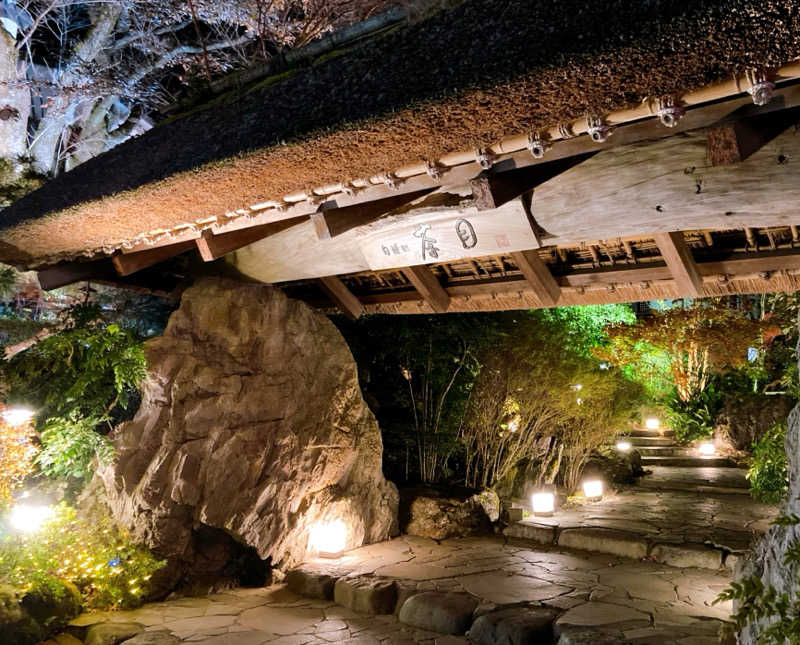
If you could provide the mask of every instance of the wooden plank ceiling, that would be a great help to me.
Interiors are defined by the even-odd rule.
[[[219,232],[209,230],[198,236],[172,237],[146,247],[133,247],[108,258],[42,268],[39,275],[45,289],[90,277],[110,281],[110,272],[122,284],[144,271],[158,289],[158,270],[170,268],[176,257],[197,264],[223,259],[210,267],[231,268],[250,279],[281,285],[291,295],[330,311],[337,308],[353,318],[365,313],[417,313],[498,310],[794,290],[800,289],[800,175],[800,135],[794,125],[799,121],[800,85],[790,85],[769,105],[758,107],[741,97],[690,110],[675,129],[666,129],[653,118],[617,128],[610,140],[598,146],[586,135],[555,144],[543,160],[525,151],[494,160],[488,169],[472,163],[412,180],[366,189],[340,200],[293,206],[270,223],[259,217]]]

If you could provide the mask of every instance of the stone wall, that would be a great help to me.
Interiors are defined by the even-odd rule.
[[[800,526],[773,527],[760,539],[751,555],[737,570],[737,578],[754,575],[760,578],[766,586],[772,586],[780,593],[791,591],[797,577],[797,572],[783,564],[784,558],[790,546],[796,541],[800,541]],[[800,515],[800,406],[796,406],[789,415],[787,436],[785,446],[787,454],[790,481],[788,499],[783,512]],[[759,626],[750,626],[739,634],[738,645],[757,645],[758,641]]]
[[[397,532],[398,491],[382,474],[382,440],[376,420],[362,398],[352,354],[334,325],[323,315],[271,287],[208,279],[187,290],[162,336],[146,343],[150,374],[143,388],[143,402],[134,419],[117,427],[111,436],[117,451],[114,463],[101,472],[114,518],[161,556],[190,565],[200,555],[202,534],[209,528],[225,532],[240,544],[254,548],[259,557],[283,569],[306,558],[311,529],[324,523],[340,522],[346,527],[346,548],[386,539]]]

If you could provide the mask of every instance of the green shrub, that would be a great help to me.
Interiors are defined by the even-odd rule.
[[[114,526],[110,518],[100,518],[90,522],[79,522],[74,509],[64,504],[56,506],[54,518],[33,535],[10,533],[0,542],[0,584],[9,585],[26,593],[36,592],[40,595],[58,596],[66,583],[75,585],[87,605],[96,608],[122,608],[138,606],[146,596],[150,577],[165,564],[155,559],[147,549],[136,545]]]
[[[34,459],[46,476],[61,478],[78,478],[88,481],[94,472],[94,458],[102,465],[109,463],[113,455],[113,445],[106,437],[97,433],[95,429],[103,419],[93,416],[83,418],[74,412],[65,417],[49,418],[41,432],[42,449]]]
[[[710,437],[713,433],[714,424],[723,404],[723,395],[711,384],[707,389],[695,395],[687,401],[682,400],[675,391],[666,404],[666,411],[669,424],[675,433],[676,440],[681,443],[689,443],[698,439]]]
[[[787,429],[786,422],[776,423],[765,435],[753,443],[753,456],[747,476],[750,484],[751,495],[760,501],[771,504],[780,504],[788,489],[787,457],[784,446]]]

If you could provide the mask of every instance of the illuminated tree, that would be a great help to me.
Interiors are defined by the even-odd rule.
[[[713,376],[741,367],[747,363],[749,347],[761,347],[763,331],[770,325],[765,321],[752,318],[747,311],[732,308],[723,300],[699,301],[688,307],[678,307],[656,312],[632,325],[614,325],[607,329],[608,343],[594,349],[595,355],[623,368],[632,365],[641,365],[659,353],[667,355],[670,374],[681,399],[687,401],[707,388]]]
[[[5,506],[10,503],[13,491],[20,486],[25,478],[32,470],[34,464],[33,460],[37,452],[34,436],[32,421],[16,422],[9,422],[5,414],[9,409],[0,404],[0,507]]]

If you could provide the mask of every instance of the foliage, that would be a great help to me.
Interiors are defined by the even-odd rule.
[[[164,563],[155,559],[147,550],[132,543],[107,517],[91,522],[78,521],[75,510],[64,503],[56,507],[55,517],[45,524],[40,531],[32,535],[9,533],[0,542],[0,582],[24,589],[51,584],[53,580],[64,580],[77,586],[89,606],[97,608],[121,608],[138,606],[146,595],[149,579]]]
[[[753,456],[747,476],[750,483],[751,495],[760,501],[770,504],[779,504],[785,496],[788,489],[788,470],[787,457],[784,445],[787,431],[786,422],[776,424],[764,435],[753,443]]]
[[[36,453],[36,447],[34,443],[34,433],[30,423],[26,423],[13,425],[8,423],[0,415],[0,509],[10,503],[12,492],[21,485],[24,479],[33,469],[33,459]]]
[[[107,419],[92,415],[85,417],[74,411],[64,417],[53,417],[47,420],[40,434],[43,447],[36,457],[35,461],[45,475],[56,478],[77,478],[88,481],[94,472],[93,463],[95,457],[101,466],[110,462],[113,456],[113,445],[106,437],[96,432],[96,428]]]
[[[800,566],[800,541],[795,540],[786,551],[783,563],[784,567],[792,573],[794,585],[790,592],[779,593],[772,585],[766,586],[758,576],[750,575],[734,582],[718,596],[715,602],[735,601],[739,608],[731,617],[733,622],[728,631],[739,631],[750,625],[758,625],[758,645],[779,645],[800,643],[800,600],[797,593],[800,589],[798,584],[797,573]],[[800,517],[793,515],[777,517],[775,525],[787,527],[800,524]]]
[[[589,453],[614,435],[617,425],[633,413],[641,398],[641,388],[624,378],[619,371],[602,369],[598,360],[589,357],[588,349],[593,342],[602,342],[599,334],[575,342],[575,321],[580,319],[581,311],[571,321],[567,312],[559,317],[517,314],[513,332],[499,337],[497,342],[485,347],[480,357],[482,368],[473,390],[461,430],[465,451],[467,484],[476,487],[492,486],[504,479],[522,459],[530,456],[534,445],[544,437],[556,438],[555,447],[561,457],[555,465],[567,487],[574,486]]]
[[[707,388],[714,376],[741,367],[747,363],[748,348],[762,346],[761,336],[767,325],[763,320],[752,318],[746,310],[730,307],[728,302],[717,299],[696,302],[686,307],[674,307],[640,320],[634,325],[613,325],[607,331],[610,343],[595,350],[596,355],[619,366],[640,363],[645,352],[660,351],[669,356],[669,371],[681,400],[686,401]]]
[[[3,373],[9,389],[8,400],[23,403],[37,410],[37,421],[43,447],[38,459],[44,471],[53,476],[90,477],[92,458],[109,459],[110,444],[94,432],[110,430],[110,421],[115,410],[127,408],[138,385],[146,376],[146,364],[142,342],[133,332],[105,322],[97,305],[87,304],[70,308],[60,330],[13,357],[3,365]]]
[[[675,391],[666,403],[666,412],[670,428],[674,431],[677,442],[686,443],[712,436],[716,419],[722,408],[724,399],[723,393],[713,383],[705,389],[693,395],[689,400],[685,400]]]
[[[9,266],[0,264],[0,298],[5,298],[12,295],[17,284],[18,274],[14,268]]]
[[[568,307],[558,307],[537,311],[537,317],[554,330],[558,330],[563,346],[585,355],[589,356],[593,348],[603,345],[607,340],[606,330],[612,325],[631,325],[637,320],[633,310],[626,304],[608,304],[606,305],[591,305]]]

